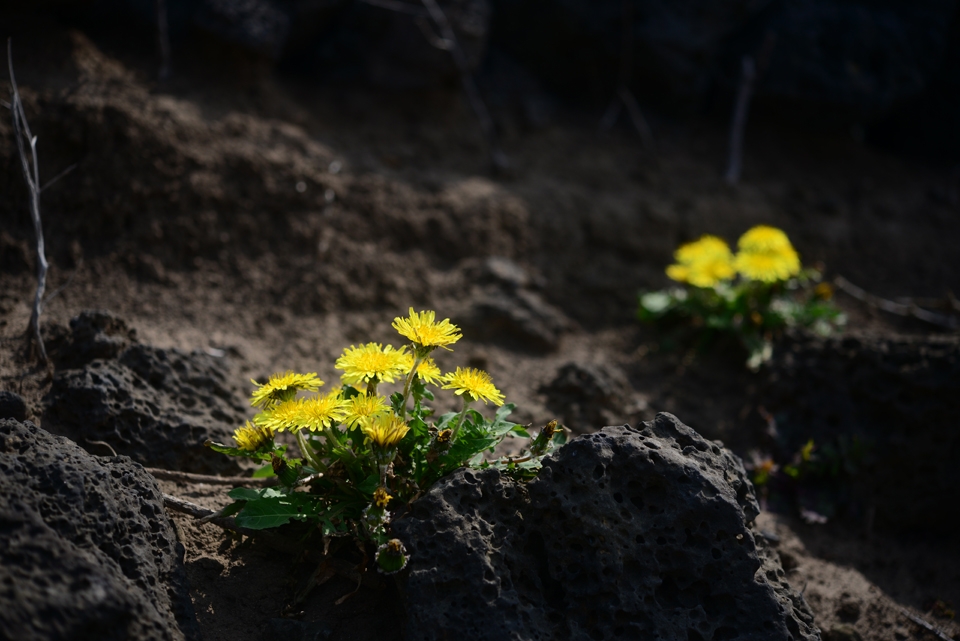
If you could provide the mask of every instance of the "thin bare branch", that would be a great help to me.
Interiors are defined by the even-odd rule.
[[[428,17],[429,13],[425,8],[401,2],[390,0],[360,0],[366,4],[396,12],[415,16]]]
[[[38,160],[36,150],[37,138],[32,133],[27,122],[15,77],[12,59],[12,38],[7,39],[8,66],[12,95],[11,110],[13,117],[13,126],[24,177],[30,194],[30,209],[35,231],[37,246],[37,287],[32,311],[28,327],[28,338],[36,347],[41,363],[47,363],[48,359],[41,335],[39,318],[41,314],[47,274],[49,266],[46,258],[40,213],[39,199],[40,197]],[[30,158],[28,158],[24,143],[25,138],[30,144]]]
[[[634,128],[639,135],[644,148],[653,150],[654,146],[654,140],[651,129],[646,119],[643,115],[638,102],[629,88],[632,76],[633,46],[633,10],[631,0],[622,0],[621,23],[622,30],[620,63],[618,75],[618,85],[615,95],[600,121],[599,126],[601,131],[609,130],[616,122],[621,112],[621,107],[626,107],[628,115]]]
[[[258,478],[233,476],[227,477],[192,473],[148,467],[144,469],[156,478],[164,480],[184,482],[229,485],[250,485],[263,487],[275,485],[279,482],[276,477]]]
[[[904,616],[933,634],[943,641],[954,641],[953,637],[949,636],[942,630],[931,624],[922,618],[911,613],[907,610],[901,607],[898,607],[899,612]]]
[[[76,162],[62,171],[53,178],[48,181],[41,187],[40,191],[41,193],[61,179],[70,173],[77,167]]]
[[[443,40],[449,45],[447,49],[451,56],[459,72],[462,86],[482,131],[494,169],[498,171],[506,170],[509,166],[509,161],[497,143],[494,123],[475,83],[471,74],[466,56],[446,15],[435,0],[421,0],[431,19],[437,27]]]
[[[734,185],[739,181],[742,171],[743,149],[743,142],[750,100],[752,95],[756,76],[756,65],[754,59],[750,56],[743,56],[741,63],[741,78],[731,124],[728,166],[724,179],[729,185]]]
[[[858,300],[878,309],[897,315],[905,317],[912,317],[942,328],[953,329],[960,327],[960,321],[958,317],[935,313],[922,308],[913,302],[907,303],[900,303],[888,300],[867,292],[841,276],[836,276],[833,281],[834,285],[840,290]]]
[[[167,10],[166,0],[155,0],[157,27],[158,47],[160,55],[160,66],[158,76],[161,81],[168,79],[172,75],[171,52],[169,33],[168,13]]]

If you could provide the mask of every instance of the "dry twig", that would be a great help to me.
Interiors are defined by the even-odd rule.
[[[922,618],[911,613],[907,610],[901,607],[898,607],[899,612],[908,619],[932,633],[943,641],[954,641],[954,639],[941,629],[931,624]]]
[[[751,56],[743,56],[741,64],[741,79],[731,125],[728,167],[724,179],[728,184],[733,185],[739,181],[742,170],[743,140],[750,100],[753,92],[753,88],[756,77],[756,66],[754,60]]]
[[[776,39],[774,33],[769,32],[766,36],[756,61],[752,56],[743,56],[741,63],[741,78],[731,125],[728,166],[724,179],[729,185],[735,185],[739,180],[742,172],[743,152],[743,143],[749,107],[757,78],[767,67]]]
[[[32,134],[26,119],[21,99],[15,78],[12,60],[12,38],[8,38],[8,67],[11,86],[12,100],[10,107],[13,118],[13,127],[23,173],[30,195],[30,209],[34,227],[37,245],[37,287],[28,328],[28,339],[31,345],[35,345],[41,362],[45,364],[48,359],[40,331],[39,319],[42,311],[43,297],[46,285],[46,277],[49,266],[46,258],[40,213],[39,200],[42,189],[39,177],[39,169],[36,149],[37,137]],[[29,144],[30,150],[29,159],[24,143],[25,138]]]
[[[626,107],[629,118],[640,137],[644,147],[648,149],[654,149],[654,141],[651,128],[642,113],[638,103],[629,87],[632,75],[633,33],[632,1],[628,0],[622,0],[622,26],[621,51],[618,86],[617,91],[600,122],[600,130],[608,130],[616,123],[622,107]]]
[[[960,319],[956,316],[951,316],[944,314],[939,314],[922,308],[914,301],[909,299],[905,302],[896,302],[881,298],[862,289],[841,276],[836,276],[833,281],[836,288],[870,306],[899,316],[910,317],[947,329],[957,329],[960,325]]]
[[[495,125],[471,73],[466,56],[446,15],[435,0],[421,0],[423,9],[395,0],[361,0],[367,4],[380,8],[417,17],[419,21],[428,16],[439,31],[439,37],[429,32],[428,25],[422,22],[417,22],[430,44],[449,53],[458,71],[463,90],[479,124],[495,172],[509,169],[509,160],[497,143]]]
[[[158,76],[161,81],[168,79],[172,75],[171,56],[168,16],[166,0],[155,0],[157,27],[158,46],[160,55],[160,67]]]
[[[235,476],[229,477],[199,474],[156,468],[147,467],[144,469],[156,478],[164,480],[213,484],[230,485],[240,485],[269,486],[276,485],[278,481],[277,477],[256,478]]]

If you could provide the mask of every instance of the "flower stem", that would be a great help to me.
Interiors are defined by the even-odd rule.
[[[416,374],[419,365],[423,362],[423,358],[420,354],[415,352],[413,364],[411,369],[407,377],[403,391],[403,402],[401,408],[401,419],[405,420],[407,402],[409,395],[413,379]]]
[[[468,400],[468,393],[464,393],[462,397],[463,407],[459,416],[456,424],[452,432],[450,440],[452,442],[456,439],[457,435],[465,417],[465,415],[471,401]]]
[[[314,470],[321,473],[326,470],[326,466],[323,465],[316,456],[312,448],[304,437],[301,430],[297,430],[295,433],[295,438],[303,456]]]

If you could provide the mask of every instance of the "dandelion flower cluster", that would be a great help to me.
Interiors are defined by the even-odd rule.
[[[393,383],[398,377],[402,377],[409,367],[407,364],[409,356],[405,353],[406,347],[396,350],[390,345],[383,346],[377,343],[370,343],[357,347],[351,346],[347,348],[336,362],[335,367],[344,371],[341,379],[344,384],[352,385],[367,384],[372,381],[377,382]]]
[[[710,235],[704,235],[697,241],[683,245],[676,251],[674,256],[677,263],[668,267],[666,271],[668,277],[679,282],[684,282],[699,287],[707,288],[712,287],[723,281],[731,279],[735,276],[734,257],[727,243],[718,237]]]
[[[443,377],[444,384],[441,389],[452,389],[456,395],[463,395],[468,402],[473,402],[477,400],[483,400],[485,404],[489,401],[498,406],[503,405],[504,397],[498,389],[493,385],[490,375],[484,371],[472,368],[462,368],[458,367],[456,371]]]
[[[251,406],[267,409],[293,399],[297,392],[301,390],[316,392],[324,383],[318,377],[316,373],[300,374],[288,371],[282,374],[273,374],[265,384],[261,384],[254,380],[250,381],[259,387],[251,394]]]
[[[366,437],[379,448],[386,450],[394,448],[403,438],[409,430],[407,423],[401,418],[391,414],[382,414],[361,425],[361,429]]]
[[[760,225],[749,230],[738,240],[738,251],[735,261],[736,270],[747,279],[771,283],[787,279],[798,274],[801,268],[799,257],[784,231],[768,226]]]
[[[431,311],[415,312],[411,306],[408,318],[396,317],[391,325],[401,334],[413,342],[417,347],[418,353],[425,354],[439,346],[449,350],[447,346],[457,342],[462,336],[458,327],[446,319],[439,322],[435,321],[435,312]]]

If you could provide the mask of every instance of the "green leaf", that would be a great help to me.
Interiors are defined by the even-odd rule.
[[[253,501],[265,498],[270,498],[283,496],[283,492],[277,488],[268,488],[254,489],[242,487],[238,487],[231,490],[227,495],[236,501]]]
[[[268,478],[276,476],[272,464],[267,464],[257,469],[250,478]]]
[[[395,414],[401,415],[405,412],[403,407],[404,403],[403,396],[401,392],[394,392],[390,397],[391,406]]]
[[[294,519],[303,520],[307,518],[303,511],[299,501],[290,500],[296,495],[267,498],[247,502],[235,519],[238,526],[256,530],[271,528],[283,525]]]

